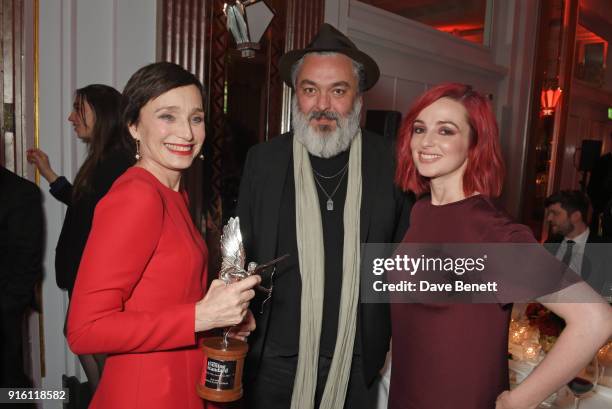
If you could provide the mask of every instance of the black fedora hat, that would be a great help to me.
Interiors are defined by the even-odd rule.
[[[319,31],[309,45],[304,49],[290,51],[283,55],[280,60],[280,71],[281,77],[286,84],[293,88],[291,73],[293,65],[305,55],[312,52],[335,52],[343,54],[363,65],[365,73],[365,82],[363,91],[367,90],[374,86],[379,79],[380,73],[378,66],[372,58],[358,49],[352,41],[330,24],[325,23],[320,26]]]

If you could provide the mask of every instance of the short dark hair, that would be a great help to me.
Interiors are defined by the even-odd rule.
[[[157,62],[145,66],[141,68],[132,75],[128,81],[123,91],[122,97],[122,122],[124,135],[133,147],[135,146],[128,130],[129,126],[138,122],[140,111],[148,102],[173,89],[190,85],[195,85],[202,95],[202,99],[204,100],[202,84],[196,76],[179,65],[169,62]]]
[[[585,193],[577,190],[563,190],[553,194],[545,199],[545,207],[548,207],[557,203],[570,215],[576,211],[580,212],[582,219],[586,224],[587,220],[590,203],[588,198]]]

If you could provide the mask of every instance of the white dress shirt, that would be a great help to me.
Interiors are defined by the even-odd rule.
[[[581,276],[581,271],[585,248],[590,231],[588,227],[584,232],[577,236],[573,238],[564,237],[556,253],[556,259],[562,260],[564,255],[567,248],[567,240],[573,240],[575,243],[572,250],[572,255],[569,267]]]

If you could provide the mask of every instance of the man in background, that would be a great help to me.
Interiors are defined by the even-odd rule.
[[[31,383],[24,371],[23,343],[22,331],[25,314],[33,301],[35,285],[42,275],[42,262],[44,223],[40,190],[35,184],[14,174],[0,165],[0,387],[32,387]]]
[[[590,227],[598,234],[601,229],[601,236],[609,242],[612,238],[612,152],[608,152],[600,157],[594,165],[589,181],[587,191],[592,203],[593,209],[593,219]],[[609,136],[609,144],[612,144],[612,132]]]
[[[564,190],[549,196],[545,202],[547,217],[553,235],[546,241],[548,250],[553,252],[557,258],[574,270],[578,274],[599,293],[606,296],[607,290],[604,286],[609,284],[606,259],[609,258],[606,253],[602,238],[588,227],[589,200],[585,194],[577,190]]]

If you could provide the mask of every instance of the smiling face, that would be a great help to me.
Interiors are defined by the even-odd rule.
[[[292,102],[292,125],[296,139],[302,143],[311,154],[319,157],[328,158],[336,155],[348,149],[358,130],[361,110],[361,97],[359,93],[359,85],[358,74],[352,60],[344,55],[335,53],[327,53],[319,54],[313,53],[306,55],[297,69],[297,76],[295,80],[295,92]]]
[[[82,97],[76,97],[73,103],[73,109],[68,118],[68,121],[72,123],[75,132],[77,137],[87,142],[91,139],[92,133],[95,123],[95,115],[89,103]]]
[[[455,189],[458,185],[462,190],[463,176],[466,168],[470,143],[470,127],[468,121],[467,111],[461,103],[446,97],[437,100],[422,110],[414,121],[410,145],[413,159],[419,174],[429,179],[433,183],[450,183]]]
[[[326,132],[334,132],[338,126],[338,121],[340,117],[346,118],[352,112],[355,101],[358,96],[358,79],[354,73],[352,60],[343,54],[325,55],[310,54],[306,55],[297,75],[296,86],[297,104],[301,113],[309,117],[309,125],[324,136]]]
[[[163,183],[172,185],[176,183],[168,181],[180,180],[180,172],[190,166],[195,156],[199,154],[205,138],[204,116],[201,93],[195,85],[189,85],[172,89],[149,101],[141,108],[138,120],[129,126],[129,130],[132,137],[140,141],[140,152],[141,158],[138,165],[150,171]]]

